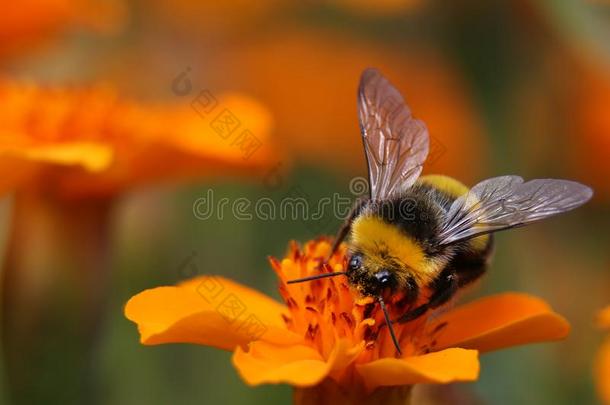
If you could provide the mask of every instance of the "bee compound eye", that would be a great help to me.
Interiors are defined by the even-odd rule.
[[[386,270],[382,270],[376,273],[375,272],[375,277],[381,285],[386,285],[391,282],[392,275],[390,271]]]
[[[352,271],[360,269],[360,268],[362,265],[362,259],[360,255],[355,254],[350,258],[349,265],[348,263],[349,270],[353,270]]]

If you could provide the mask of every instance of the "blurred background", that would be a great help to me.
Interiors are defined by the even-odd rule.
[[[109,269],[103,308],[95,323],[90,376],[75,376],[61,371],[72,340],[52,338],[54,332],[38,329],[40,347],[21,366],[21,373],[34,375],[21,387],[3,373],[1,402],[11,404],[11,392],[17,392],[15,403],[79,403],[71,385],[72,378],[88,378],[88,396],[103,404],[289,403],[292,394],[289,386],[249,388],[241,382],[230,361],[230,353],[191,345],[140,346],[136,327],[123,317],[123,306],[131,296],[147,288],[179,282],[197,274],[221,274],[277,296],[267,257],[283,255],[289,240],[305,241],[321,234],[334,234],[341,221],[328,212],[319,220],[240,220],[228,212],[205,219],[193,212],[194,203],[212,190],[215,200],[302,197],[313,203],[336,193],[351,198],[350,179],[366,174],[356,115],[356,87],[363,68],[378,67],[400,90],[416,115],[427,123],[432,137],[432,154],[423,172],[449,174],[470,185],[482,179],[502,174],[573,179],[595,187],[594,200],[581,209],[537,225],[498,235],[495,259],[487,277],[462,299],[512,290],[541,296],[572,323],[572,334],[563,342],[504,350],[483,356],[480,381],[455,388],[473,403],[506,404],[598,404],[592,370],[595,353],[604,336],[595,326],[595,313],[610,302],[610,58],[610,4],[601,0],[521,0],[510,2],[405,0],[249,1],[29,0],[0,15],[0,66],[4,88],[17,81],[59,87],[108,86],[138,105],[171,105],[187,112],[164,125],[179,128],[185,120],[206,120],[200,110],[227,93],[248,99],[255,107],[231,111],[240,122],[252,113],[266,122],[251,133],[269,150],[253,170],[231,170],[217,166],[164,177],[168,156],[148,155],[146,171],[158,173],[114,188],[104,258]],[[9,256],[16,196],[24,183],[5,184],[3,176],[2,235],[5,256]],[[141,126],[157,126],[151,111]],[[0,119],[0,134],[5,138],[8,119]],[[27,256],[45,255],[43,250],[29,249]],[[0,98],[0,109],[10,109],[5,98]],[[207,131],[192,137],[218,136]],[[228,146],[220,133],[215,142]],[[183,136],[166,130],[162,136]]]

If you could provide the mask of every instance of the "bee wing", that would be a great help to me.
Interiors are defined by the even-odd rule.
[[[360,83],[358,95],[358,104],[360,125],[368,166],[370,189],[370,197],[374,200],[381,200],[387,198],[400,189],[408,188],[416,181],[420,174],[429,149],[429,141],[428,130],[423,122],[412,117],[411,112],[398,91],[376,69],[368,69],[363,72]]]
[[[535,221],[573,209],[587,202],[593,195],[592,189],[577,182],[553,179],[538,179],[525,182],[518,176],[502,176],[485,180],[477,184],[466,194],[455,200],[449,209],[440,233],[440,244],[448,244],[483,234],[528,224]]]

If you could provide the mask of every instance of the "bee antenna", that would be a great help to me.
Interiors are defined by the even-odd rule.
[[[332,277],[342,275],[346,275],[346,272],[334,272],[330,273],[325,273],[307,277],[287,281],[287,284],[291,284],[315,280],[328,277]]]
[[[386,306],[382,297],[378,296],[378,301],[383,312],[387,326],[388,326],[390,334],[396,349],[399,355],[401,355],[402,354],[398,340],[396,337],[391,320],[390,319]]]

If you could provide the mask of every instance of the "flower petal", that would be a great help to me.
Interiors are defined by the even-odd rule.
[[[267,108],[254,99],[238,93],[214,95],[202,90],[187,106],[183,103],[143,104],[121,96],[111,87],[104,85],[69,87],[44,86],[33,83],[0,78],[0,97],[3,101],[3,107],[0,111],[0,157],[17,161],[33,168],[37,174],[23,179],[17,186],[27,186],[31,182],[44,182],[59,195],[70,198],[113,195],[137,185],[159,180],[196,178],[217,173],[259,175],[268,173],[273,158],[279,153],[270,138],[273,124],[272,117]],[[0,175],[11,180],[0,182],[14,188],[15,176],[13,171],[1,170]],[[236,124],[229,127],[220,125],[223,117],[230,119]]]
[[[605,404],[610,404],[610,337],[602,345],[598,352],[596,361],[595,374],[597,383],[597,387],[600,397]]]
[[[333,349],[328,359],[324,360],[318,351],[311,347],[300,344],[289,346],[284,346],[261,341],[251,342],[247,352],[238,347],[233,355],[233,363],[246,383],[252,385],[285,383],[300,387],[315,386],[328,376],[339,378],[349,364],[354,361],[364,348],[364,345],[353,346],[344,340],[339,340]]]
[[[3,155],[18,157],[33,161],[69,166],[76,165],[80,165],[90,172],[99,172],[107,168],[112,161],[113,155],[113,151],[110,146],[98,143],[80,142],[71,142],[71,143],[31,146],[23,148],[5,148],[1,151]]]
[[[419,383],[447,383],[455,381],[473,381],[478,378],[479,370],[478,351],[458,348],[452,348],[437,352],[433,352],[428,354],[397,359],[393,358],[384,358],[356,366],[358,372],[363,378],[369,391],[381,386],[413,385]]]
[[[280,346],[261,341],[250,343],[247,353],[238,346],[231,360],[245,382],[250,385],[286,383],[297,386],[307,386],[316,385],[326,377],[329,372],[329,366],[322,358],[317,350],[304,345]]]
[[[302,338],[286,330],[281,315],[286,310],[284,306],[261,293],[222,277],[199,277],[175,287],[163,287],[147,290],[131,298],[124,309],[127,318],[138,324],[142,343],[151,345],[165,343],[193,343],[213,346],[232,351],[236,346],[247,343],[253,340],[262,339],[285,344],[300,342]]]
[[[437,348],[458,347],[474,349],[484,352],[522,344],[562,339],[569,333],[570,327],[568,323],[564,318],[557,314],[542,300],[528,295],[515,293],[507,293],[480,299],[452,310],[440,316],[432,326],[440,329],[436,338],[437,342]]]

